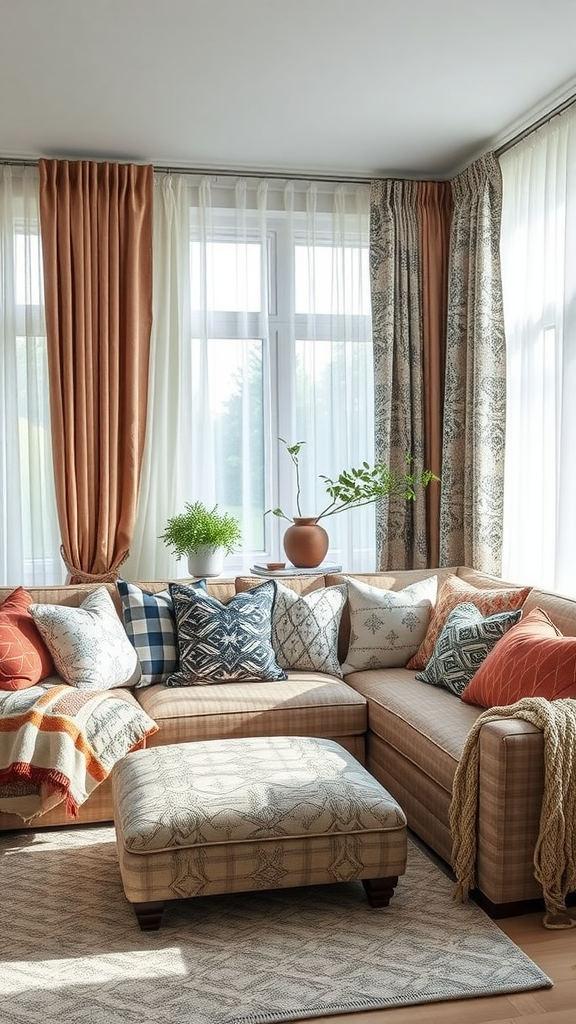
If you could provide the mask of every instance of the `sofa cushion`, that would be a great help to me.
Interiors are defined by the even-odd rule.
[[[17,690],[33,686],[54,672],[53,660],[31,615],[29,609],[33,601],[32,597],[23,587],[19,587],[3,601],[0,607],[0,690]]]
[[[78,608],[64,605],[35,603],[30,606],[30,612],[53,658],[57,671],[66,682],[84,690],[101,690],[133,685],[140,679],[140,668],[136,652],[128,638],[106,587],[102,586],[89,593]]]
[[[443,686],[455,695],[460,696],[486,657],[505,633],[520,620],[523,611],[502,612],[486,617],[471,602],[458,605],[450,614],[437,641],[432,655],[425,669],[415,676],[418,680],[438,686]]]
[[[300,595],[278,582],[272,618],[272,643],[278,663],[284,670],[318,671],[341,677],[342,672],[338,658],[338,638],[341,615],[347,598],[347,585],[317,589],[308,594]]]
[[[482,710],[464,704],[445,689],[427,686],[416,679],[414,674],[403,667],[385,670],[369,670],[350,674],[345,680],[368,700],[368,756],[370,756],[371,732],[381,737],[385,743],[418,767],[419,771],[428,776],[447,793],[451,793],[454,774],[468,733]]]
[[[432,608],[436,600],[437,576],[432,576],[412,584],[399,591],[382,589],[346,576],[348,590],[348,600],[350,619],[350,641],[343,669],[344,674],[365,669],[404,666],[412,655],[416,652],[426,633]]]
[[[175,583],[169,583],[169,590],[173,601],[176,621],[179,653],[179,670],[167,678],[166,686],[202,685],[250,679],[272,680],[286,678],[286,673],[277,663],[271,640],[271,623],[276,593],[276,581],[270,580],[245,593],[235,594],[225,605],[202,589]]]
[[[415,655],[408,661],[407,668],[415,670],[425,669],[433,653],[435,645],[449,614],[457,605],[465,602],[474,604],[485,617],[490,615],[505,611],[516,610],[522,606],[530,591],[531,587],[509,588],[477,588],[452,574],[447,577],[440,589],[435,607],[432,612],[427,632]]]
[[[194,686],[175,688],[155,685],[135,692],[142,707],[160,725],[160,732],[150,740],[152,744],[237,736],[304,735],[328,738],[357,737],[361,740],[367,728],[367,711],[365,699],[342,680],[321,673],[305,672],[289,673],[286,679],[263,684],[259,681],[240,681],[233,683],[216,683],[210,686]]]
[[[535,608],[540,608],[549,618],[565,637],[576,636],[576,600],[559,594],[534,588],[530,593],[523,607],[523,614],[526,615]]]
[[[569,697],[576,698],[576,637],[564,637],[542,609],[534,608],[505,635],[486,659],[462,694],[462,700],[485,708],[510,705],[525,697],[539,696],[552,700]]]
[[[169,590],[153,593],[141,589],[138,585],[119,579],[117,585],[121,600],[124,625],[127,635],[138,655],[142,674],[137,686],[141,687],[164,681],[178,668],[178,645],[173,603]],[[205,580],[200,580],[190,586],[205,588]]]

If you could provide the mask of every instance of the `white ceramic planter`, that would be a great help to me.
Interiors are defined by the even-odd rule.
[[[188,570],[191,577],[211,577],[220,575],[222,573],[226,551],[224,547],[215,548],[211,546],[205,545],[198,548],[197,551],[188,555]]]

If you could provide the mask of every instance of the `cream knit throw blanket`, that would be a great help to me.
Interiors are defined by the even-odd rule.
[[[519,717],[542,729],[544,737],[544,758],[545,778],[538,838],[534,852],[534,875],[542,887],[546,911],[544,925],[550,928],[566,928],[576,926],[566,909],[566,894],[576,889],[576,699],[565,698],[552,701],[539,697],[523,698],[511,706],[490,708],[480,715],[467,738],[462,756],[455,774],[449,818],[453,842],[453,867],[457,881],[455,898],[463,900],[475,884],[477,806],[478,802],[479,731],[486,722]]]

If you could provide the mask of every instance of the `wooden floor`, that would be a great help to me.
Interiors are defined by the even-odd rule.
[[[437,1024],[544,1024],[576,1024],[576,929],[561,931],[549,931],[543,927],[541,912],[497,921],[500,927],[555,982],[552,988],[514,994],[444,1002],[361,1013],[347,1014],[320,1018],[322,1024]]]

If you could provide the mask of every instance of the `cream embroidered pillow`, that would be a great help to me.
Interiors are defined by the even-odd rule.
[[[350,611],[350,637],[348,653],[342,668],[343,674],[370,669],[405,666],[418,649],[426,633],[437,592],[437,576],[432,576],[426,579],[418,581],[399,591],[384,590],[347,577],[349,607]]]
[[[88,595],[79,607],[45,604],[31,604],[30,612],[52,656],[57,671],[66,682],[82,690],[105,690],[110,688],[134,685],[141,678],[138,656],[127,635],[106,587],[101,587]]]
[[[305,595],[301,595],[279,583],[272,618],[272,643],[278,663],[284,669],[324,672],[341,677],[342,672],[338,659],[338,637],[340,622],[346,600],[347,588],[344,584],[315,590]]]

